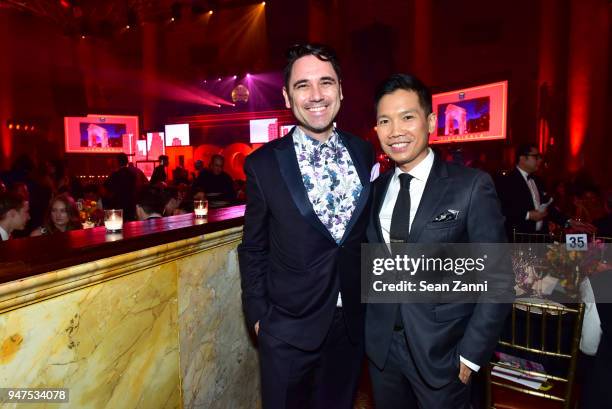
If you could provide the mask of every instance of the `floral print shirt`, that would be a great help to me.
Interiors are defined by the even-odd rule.
[[[293,134],[294,147],[305,188],[316,215],[330,233],[337,243],[341,241],[350,220],[363,187],[353,162],[347,149],[335,129],[326,142],[321,142],[306,135],[299,127],[295,127]]]

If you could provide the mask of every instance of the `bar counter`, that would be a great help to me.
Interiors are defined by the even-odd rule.
[[[32,408],[260,408],[257,353],[245,325],[241,307],[237,247],[241,240],[244,206],[212,210],[205,222],[186,215],[125,224],[121,234],[107,234],[103,227],[33,238],[12,240],[0,243],[0,388],[68,388],[70,401],[61,404],[40,402],[26,405]],[[18,408],[24,404],[8,403],[1,407]]]
[[[122,232],[113,234],[106,233],[104,227],[73,231],[63,234],[42,236],[34,238],[10,240],[5,242],[0,242],[0,284],[38,274],[87,262],[149,247],[167,242],[215,232],[243,224],[244,205],[211,210],[207,219],[195,219],[193,214],[188,214],[148,220],[143,222],[129,222],[124,224]]]

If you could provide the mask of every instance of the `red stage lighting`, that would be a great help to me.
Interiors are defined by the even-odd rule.
[[[13,129],[13,124],[11,123],[8,124],[8,129]]]
[[[15,127],[16,130],[19,130],[20,128],[20,124],[17,124]]]
[[[67,8],[71,7],[71,4],[66,0],[60,0],[60,5],[65,8]]]

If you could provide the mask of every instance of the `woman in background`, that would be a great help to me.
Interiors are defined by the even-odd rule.
[[[73,198],[67,194],[63,193],[54,197],[51,201],[46,213],[44,225],[34,230],[31,234],[31,236],[38,236],[73,230],[81,229],[82,226],[79,220],[79,213],[75,202]]]

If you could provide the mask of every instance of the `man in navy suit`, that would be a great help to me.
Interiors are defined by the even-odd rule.
[[[591,233],[595,231],[592,225],[571,219],[559,211],[545,190],[542,181],[534,174],[539,170],[542,160],[542,156],[535,144],[524,144],[517,147],[515,157],[516,167],[498,181],[498,190],[502,206],[502,211],[506,218],[506,228],[509,239],[513,239],[514,233],[544,234],[548,233],[548,221],[552,221],[562,227]]]
[[[376,129],[382,149],[398,166],[380,176],[373,184],[371,221],[367,233],[370,243],[506,243],[503,217],[492,180],[485,172],[445,162],[428,147],[428,139],[436,124],[436,116],[432,111],[431,93],[421,81],[410,75],[396,74],[383,83],[376,95],[377,121]],[[469,387],[471,374],[486,364],[496,343],[510,304],[489,303],[404,303],[368,304],[366,318],[366,352],[371,362],[370,371],[376,407],[385,409],[404,408],[448,409],[469,407]],[[489,283],[489,297],[507,301],[513,298],[512,287],[515,280],[508,267],[507,273]]]
[[[335,128],[333,124],[343,99],[339,66],[334,53],[323,45],[298,45],[289,50],[283,92],[286,106],[291,109],[298,124],[286,136],[265,145],[247,157],[245,164],[247,201],[243,238],[239,251],[243,304],[247,322],[257,335],[259,351],[263,408],[351,408],[358,381],[363,355],[363,323],[365,308],[360,302],[360,245],[365,239],[368,215],[369,175],[373,160],[372,148],[367,142]]]

